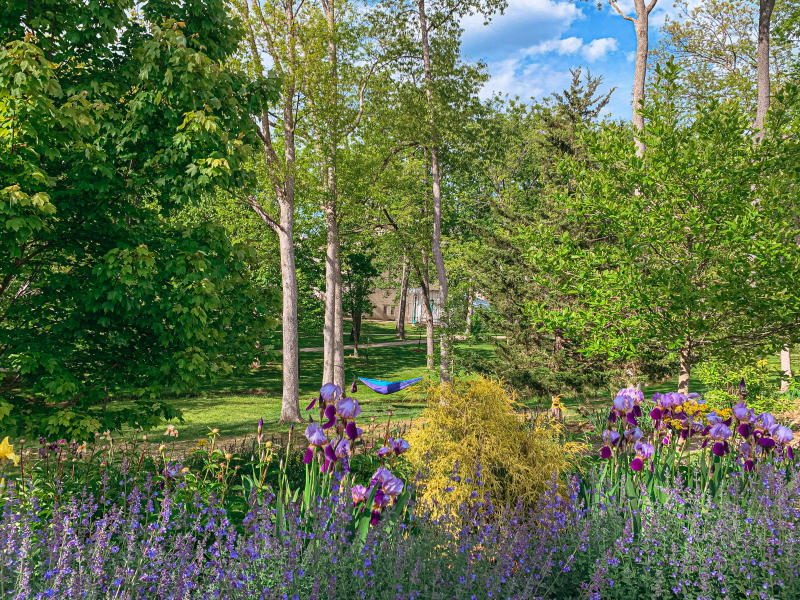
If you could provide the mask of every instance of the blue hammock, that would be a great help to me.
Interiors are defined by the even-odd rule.
[[[401,381],[385,381],[381,380],[359,377],[357,378],[372,390],[380,394],[390,394],[404,389],[422,380],[422,377],[415,378]]]

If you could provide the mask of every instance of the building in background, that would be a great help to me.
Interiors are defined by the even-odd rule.
[[[365,318],[381,321],[397,321],[399,302],[397,290],[387,290],[377,289],[370,295],[369,300],[374,308],[372,313]],[[407,293],[405,323],[414,325],[425,323],[426,315],[424,304],[424,298],[421,288],[409,288]],[[432,286],[430,292],[434,321],[435,325],[439,323],[441,315],[441,297],[438,287]]]

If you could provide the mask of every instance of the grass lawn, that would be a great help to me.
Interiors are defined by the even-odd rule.
[[[273,434],[287,432],[288,426],[279,424],[281,393],[281,363],[275,362],[266,364],[245,374],[219,381],[195,395],[179,397],[170,401],[183,412],[184,423],[174,422],[179,429],[181,440],[194,440],[205,436],[211,428],[219,428],[222,438],[241,437],[255,433],[257,421],[263,416],[266,432]],[[400,380],[427,375],[425,345],[423,340],[422,346],[410,345],[368,349],[359,359],[352,357],[352,351],[345,351],[345,373],[348,386],[354,375],[390,380]],[[413,386],[406,391],[384,396],[374,392],[359,382],[357,397],[362,407],[361,426],[369,425],[371,417],[375,417],[375,423],[385,423],[389,409],[393,411],[393,422],[413,419],[424,407],[424,403],[419,401],[420,386]],[[300,357],[300,396],[301,412],[318,393],[321,384],[322,352],[301,352]],[[476,351],[494,354],[493,346],[488,343],[474,347]],[[310,413],[317,419],[319,413],[313,409]]]

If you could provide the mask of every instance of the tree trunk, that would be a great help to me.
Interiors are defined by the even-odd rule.
[[[755,123],[756,135],[760,138],[764,136],[763,126],[770,102],[770,75],[769,71],[770,49],[770,24],[772,13],[774,8],[775,0],[760,0],[759,8],[757,59],[757,111]]]
[[[433,95],[432,71],[428,33],[427,18],[425,10],[425,0],[418,0],[419,21],[420,25],[426,98],[430,124],[430,149],[432,177],[433,213],[432,256],[434,260],[440,291],[441,312],[442,318],[440,324],[440,353],[441,357],[440,372],[441,381],[446,382],[450,380],[449,365],[449,342],[447,336],[447,314],[448,282],[441,247],[441,226],[442,208],[440,171],[438,157],[438,141],[434,100]]]
[[[471,289],[468,294],[467,302],[468,301],[467,307],[466,318],[465,335],[470,336],[472,329],[472,321],[474,313],[474,293]]]
[[[786,380],[782,379],[781,384],[780,391],[784,392],[788,391],[791,377],[792,377],[791,360],[791,356],[789,348],[787,347],[780,352],[780,363],[782,372],[786,378]]]
[[[637,132],[642,132],[644,128],[644,120],[640,110],[642,104],[644,100],[647,62],[649,47],[649,17],[646,13],[642,19],[641,15],[637,20],[635,24],[636,37],[637,41],[633,93],[633,123]],[[637,154],[640,157],[644,155],[645,149],[645,145],[638,135],[636,138]]]
[[[352,321],[351,340],[353,342],[354,348],[353,357],[359,357],[359,346],[362,317],[362,310],[354,309],[351,314]]]
[[[293,235],[293,201],[281,201],[281,227],[278,232],[281,261],[283,307],[282,321],[283,335],[283,390],[280,422],[301,422],[299,404],[299,361],[297,291],[297,278],[295,266]]]
[[[689,341],[686,342],[679,352],[679,358],[680,362],[678,378],[678,392],[684,394],[689,394],[689,388],[691,368],[691,346]]]
[[[639,109],[644,98],[648,52],[649,52],[649,15],[655,7],[657,0],[651,0],[646,5],[644,0],[633,0],[636,13],[636,18],[626,15],[620,8],[615,0],[609,0],[612,7],[625,19],[633,23],[635,31],[637,43],[636,47],[634,79],[632,99],[633,109],[633,122],[636,133],[644,130],[644,121]],[[635,138],[638,156],[643,156],[646,148],[644,143],[637,134]]]
[[[340,246],[337,216],[338,197],[337,182],[337,141],[339,133],[338,118],[334,108],[337,104],[338,96],[338,64],[336,34],[335,5],[334,0],[323,0],[322,4],[325,12],[328,37],[328,60],[330,71],[330,86],[329,110],[334,111],[330,122],[326,124],[326,137],[325,167],[323,175],[325,191],[324,208],[327,232],[325,314],[323,371],[323,383],[328,382],[344,387],[344,365],[342,309]]]
[[[400,294],[397,319],[396,324],[396,329],[397,337],[401,340],[406,340],[406,335],[405,330],[406,310],[408,289],[409,275],[409,268],[408,259],[404,254],[403,267],[401,279]]]

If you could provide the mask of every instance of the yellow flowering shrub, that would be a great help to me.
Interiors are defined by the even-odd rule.
[[[419,490],[420,500],[438,514],[458,509],[459,505],[482,499],[488,491],[495,504],[516,503],[518,498],[529,505],[535,502],[542,491],[550,485],[554,476],[558,478],[576,465],[580,452],[586,447],[581,443],[567,442],[561,425],[544,415],[524,422],[515,411],[515,398],[498,381],[481,378],[430,387],[427,407],[421,416],[420,423],[409,434],[410,449],[407,455],[412,464],[426,473]]]

